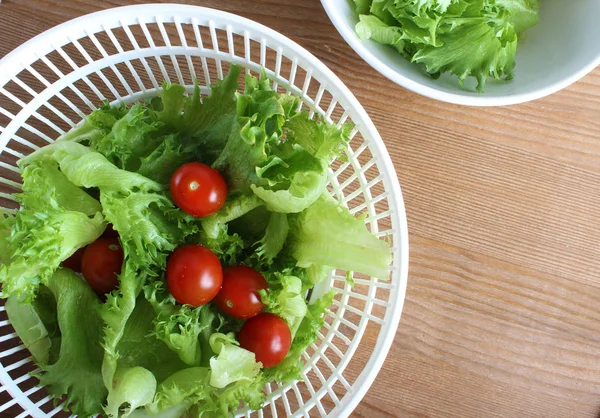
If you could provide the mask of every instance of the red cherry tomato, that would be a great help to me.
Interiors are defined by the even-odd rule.
[[[167,279],[169,290],[175,299],[182,304],[188,304],[194,306],[201,306],[211,301],[217,294],[221,288],[223,279],[223,273],[220,261],[214,253],[209,249],[200,245],[186,245],[175,250],[171,255],[167,263]]]
[[[276,315],[269,313],[261,313],[245,322],[238,335],[238,340],[241,347],[254,353],[257,361],[262,362],[264,368],[275,366],[283,360],[289,351],[291,344],[291,333],[289,327],[283,319]]]
[[[227,186],[225,180],[219,172],[204,164],[193,162],[181,166],[173,175],[170,182],[170,191],[174,202],[179,208],[191,215],[197,217],[205,217],[215,213],[222,207],[225,202],[227,195]]]
[[[123,251],[118,239],[114,237],[101,237],[86,247],[82,257],[82,272],[85,279],[96,292],[101,293],[108,293],[118,286],[117,276],[121,271],[124,256]]]
[[[81,273],[82,269],[81,270],[82,264],[82,258],[85,248],[85,247],[79,249],[68,258],[62,262],[62,265],[78,273]]]
[[[258,290],[267,289],[268,287],[266,280],[259,272],[249,267],[242,265],[227,267],[223,272],[223,284],[221,289],[214,300],[215,304],[225,313],[236,318],[245,319],[253,317],[259,314],[265,306],[262,302]]]

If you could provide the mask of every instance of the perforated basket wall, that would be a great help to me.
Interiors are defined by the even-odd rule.
[[[177,5],[139,5],[105,11],[79,18],[48,31],[25,44],[0,61],[0,204],[7,208],[17,208],[12,194],[19,191],[21,180],[16,163],[19,158],[53,141],[105,101],[131,103],[156,94],[163,80],[184,84],[191,90],[195,78],[207,94],[208,86],[226,73],[232,62],[256,74],[263,66],[279,91],[300,96],[304,107],[325,117],[328,124],[355,123],[347,150],[347,161],[336,161],[330,169],[329,190],[356,214],[365,214],[368,227],[378,236],[387,238],[393,247],[394,257],[389,278],[372,278],[355,274],[353,289],[345,282],[346,271],[336,271],[312,296],[318,296],[332,287],[339,292],[316,341],[304,354],[304,380],[284,387],[273,384],[267,387],[268,401],[263,410],[241,413],[247,416],[348,416],[365,394],[382,365],[393,339],[401,313],[407,279],[408,247],[405,214],[400,190],[392,163],[378,134],[362,107],[338,78],[310,53],[283,36],[259,24],[237,16],[205,8]],[[35,369],[29,354],[12,329],[2,306],[0,312],[0,416],[27,417],[64,416],[61,401],[52,399],[29,373]]]

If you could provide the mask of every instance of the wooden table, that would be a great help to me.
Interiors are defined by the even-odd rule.
[[[208,0],[185,2],[229,11],[268,25],[306,47],[341,77],[365,107],[388,146],[402,186],[409,220],[411,254],[408,293],[400,327],[384,367],[354,415],[358,417],[410,416],[417,417],[599,417],[600,405],[600,121],[600,69],[568,89],[533,103],[503,108],[480,109],[455,106],[430,100],[398,87],[373,70],[348,47],[330,23],[318,0]],[[96,10],[143,1],[107,0],[4,0],[0,6],[0,57],[41,32],[64,21]]]

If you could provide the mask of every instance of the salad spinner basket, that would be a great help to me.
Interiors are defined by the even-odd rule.
[[[224,76],[231,64],[236,64],[257,75],[263,69],[279,91],[301,97],[303,106],[313,116],[318,113],[330,124],[354,123],[345,159],[330,166],[328,190],[357,216],[362,215],[373,233],[388,240],[393,249],[393,261],[388,278],[374,278],[353,273],[354,286],[348,285],[345,271],[336,270],[312,292],[314,298],[333,288],[338,292],[316,342],[304,354],[303,380],[291,384],[266,386],[267,400],[262,410],[237,412],[242,416],[307,416],[348,416],[365,394],[382,366],[395,335],[405,296],[408,262],[407,226],[401,192],[391,160],[377,131],[362,107],[337,76],[315,57],[297,44],[272,30],[239,16],[201,7],[163,4],[131,6],[94,13],[71,21],[49,30],[26,43],[0,61],[0,204],[9,210],[17,207],[13,194],[19,192],[21,179],[16,163],[18,159],[53,141],[106,101],[113,103],[132,103],[158,94],[163,80],[183,84],[191,92],[196,79],[205,95],[209,93],[208,86]],[[67,416],[60,399],[53,399],[31,374],[37,371],[28,351],[9,324],[4,307],[0,305],[0,416],[21,417]]]

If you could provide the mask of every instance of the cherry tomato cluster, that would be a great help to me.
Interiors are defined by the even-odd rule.
[[[277,315],[262,312],[265,307],[261,300],[259,291],[268,289],[268,285],[263,275],[248,266],[238,265],[223,269],[219,258],[207,247],[200,245],[186,245],[175,250],[168,260],[166,273],[169,290],[177,302],[198,307],[213,301],[222,312],[232,317],[246,320],[237,336],[240,346],[254,353],[257,360],[265,367],[272,367],[285,359],[291,345],[291,332],[285,321]],[[227,195],[226,182],[219,172],[204,164],[193,162],[181,166],[173,175],[170,182],[170,190],[173,201],[182,210],[195,217],[206,217],[215,213],[224,205]],[[64,266],[81,273],[93,289],[100,294],[108,293],[118,286],[117,276],[121,271],[124,256],[117,232],[109,225],[103,235],[94,242],[76,252],[63,262]]]
[[[167,265],[167,280],[170,292],[179,303],[200,306],[212,300],[226,314],[235,318],[247,319],[238,335],[240,346],[254,353],[257,361],[262,362],[264,367],[271,367],[279,363],[287,354],[291,345],[291,332],[285,321],[278,316],[268,313],[261,313],[265,306],[262,302],[258,291],[268,289],[267,281],[258,271],[243,265],[232,266],[223,270],[218,257],[208,248],[198,245],[189,245],[178,248],[171,256]],[[178,207],[192,216],[201,217],[209,216],[221,209],[227,197],[227,187],[224,179],[219,172],[204,164],[193,162],[181,166],[173,175],[170,182],[170,190],[173,200]]]
[[[291,345],[291,332],[285,321],[276,315],[262,312],[265,306],[262,302],[258,292],[269,288],[265,278],[257,271],[247,266],[237,265],[223,269],[217,256],[209,249],[200,245],[186,245],[174,251],[167,263],[167,281],[170,292],[179,303],[200,306],[212,301],[226,314],[235,318],[247,319],[239,332],[238,339],[240,346],[254,353],[257,361],[261,362],[264,367],[271,367],[282,361],[287,354]]]

